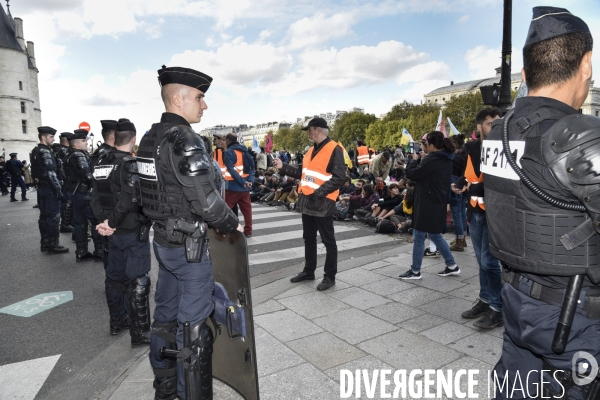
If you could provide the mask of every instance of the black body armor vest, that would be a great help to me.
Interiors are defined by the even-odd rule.
[[[75,190],[79,193],[85,193],[90,189],[92,176],[89,165],[90,158],[89,154],[85,151],[70,148],[64,164],[64,171],[66,176],[66,180],[65,184],[68,190],[73,191]]]
[[[485,175],[485,201],[487,220],[489,228],[490,251],[495,257],[512,267],[523,272],[541,275],[568,276],[587,274],[594,284],[600,281],[600,235],[595,234],[572,250],[567,250],[561,242],[561,237],[574,231],[585,223],[591,224],[591,219],[586,212],[564,210],[550,205],[538,198],[522,183],[504,158],[500,141],[503,120],[495,123],[489,136],[482,144],[482,170]],[[555,109],[540,108],[536,113],[525,118],[514,118],[509,121],[508,132],[511,150],[515,160],[521,159],[532,161],[549,170],[548,161],[551,150],[542,147],[551,145],[543,139],[546,132],[539,132],[539,123],[546,120],[557,120],[566,115]],[[573,196],[562,200],[572,202],[578,200]]]
[[[99,164],[100,160],[108,156],[114,149],[113,147],[108,145],[105,143],[103,143],[91,154],[90,159],[90,166],[92,173],[94,170],[95,166]]]

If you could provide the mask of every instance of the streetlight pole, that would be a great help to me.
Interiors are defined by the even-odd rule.
[[[502,49],[501,79],[501,83],[499,103],[499,107],[502,112],[506,113],[512,102],[511,95],[511,85],[512,81],[511,74],[512,33],[512,0],[504,0],[503,32]]]

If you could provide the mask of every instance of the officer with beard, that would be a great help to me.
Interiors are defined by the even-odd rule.
[[[529,90],[528,96],[517,99],[514,107],[505,117],[494,122],[487,140],[482,143],[481,164],[485,179],[485,203],[490,239],[490,252],[502,262],[504,287],[501,291],[505,328],[502,356],[495,368],[496,379],[503,384],[503,389],[497,387],[496,398],[540,398],[597,399],[599,385],[596,366],[600,358],[600,181],[600,164],[597,159],[600,149],[600,119],[579,112],[588,94],[592,76],[592,37],[586,22],[562,8],[536,6],[523,51],[523,78]],[[528,376],[523,390],[511,390],[523,386],[521,379]]]
[[[65,172],[67,179],[66,184],[69,196],[73,205],[74,236],[76,244],[76,262],[90,260],[96,258],[102,261],[103,257],[103,249],[99,233],[95,229],[98,222],[89,204],[92,179],[90,164],[90,156],[87,150],[87,131],[78,129],[74,131],[73,136],[69,138],[70,149],[65,162]],[[95,250],[93,254],[88,251],[88,242],[87,235],[89,222],[92,224],[92,238],[94,242]]]
[[[100,158],[93,172],[94,177],[91,204],[95,215],[100,222],[96,228],[100,234],[108,237],[109,250],[106,268],[105,288],[110,317],[110,335],[117,335],[130,324],[131,346],[136,347],[150,344],[150,309],[149,305],[150,279],[147,274],[150,270],[149,226],[137,203],[136,188],[138,178],[136,159],[131,155],[136,139],[136,129],[132,122],[122,122],[115,125],[114,142],[115,147]]]
[[[154,252],[159,265],[150,353],[150,361],[155,377],[156,399],[186,399],[184,365],[162,357],[160,348],[183,350],[183,323],[189,322],[191,329],[190,345],[183,351],[192,353],[190,364],[193,371],[189,384],[193,391],[192,398],[212,398],[212,350],[213,334],[206,321],[214,309],[213,295],[214,281],[211,261],[206,242],[206,223],[224,234],[241,228],[236,217],[219,194],[216,184],[221,173],[215,168],[205,141],[191,129],[190,123],[198,123],[207,107],[203,97],[211,84],[212,78],[200,72],[187,68],[163,66],[158,72],[162,98],[166,109],[161,118],[141,140],[137,154],[138,169],[144,214],[152,220],[154,232]]]

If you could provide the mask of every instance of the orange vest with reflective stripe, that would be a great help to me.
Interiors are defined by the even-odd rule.
[[[478,184],[483,182],[483,173],[480,173],[480,176],[478,178],[474,169],[470,155],[468,155],[467,164],[465,172],[465,177],[471,185]],[[471,196],[470,201],[471,206],[475,208],[478,204],[481,209],[485,211],[485,206],[483,197]]]
[[[358,165],[370,164],[371,160],[369,155],[369,151],[367,147],[365,146],[361,146],[357,148],[357,161]]]
[[[302,193],[307,196],[313,194],[315,190],[331,179],[332,175],[331,173],[327,172],[327,167],[330,160],[335,149],[338,145],[332,140],[323,147],[316,155],[314,159],[312,157],[314,147],[311,147],[303,158],[301,182],[300,181],[299,193]],[[326,195],[326,197],[335,202],[339,196],[339,189]]]
[[[227,170],[224,163],[223,156],[223,150],[219,148],[216,148],[213,154],[213,158],[217,161],[221,169],[221,173],[223,177],[227,171]]]
[[[243,171],[244,168],[243,163],[243,155],[242,151],[238,150],[234,150],[236,155],[236,162],[234,166],[234,168],[239,175],[243,178],[245,178],[249,176],[249,174],[244,174]],[[226,168],[224,173],[225,179],[229,181],[233,181],[234,179]]]

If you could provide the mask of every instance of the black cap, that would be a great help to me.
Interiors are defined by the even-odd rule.
[[[61,138],[66,138],[67,140],[71,140],[71,138],[73,135],[73,133],[69,132],[62,132],[60,135]]]
[[[18,153],[10,153],[9,156],[12,157],[16,157]]]
[[[316,117],[309,121],[309,123],[304,127],[301,129],[305,131],[309,129],[309,127],[318,127],[326,129],[330,129],[329,128],[325,119],[318,117]]]
[[[117,122],[116,131],[119,132],[126,132],[124,131],[131,132],[136,132],[136,128],[135,128],[134,124],[127,119],[120,119],[118,123]]]
[[[37,128],[39,134],[48,134],[53,135],[57,132],[54,128],[47,126],[42,126]]]
[[[113,120],[101,120],[102,129],[113,130],[115,130],[116,129],[117,121]]]
[[[76,129],[78,130],[75,130],[73,135],[69,138],[68,139],[69,141],[77,139],[86,139],[88,135],[88,133],[86,130],[80,129]]]
[[[570,13],[567,9],[545,6],[533,7],[533,15],[532,19],[524,46],[526,47],[544,40],[571,33],[580,32],[590,32],[588,25],[580,18]]]
[[[193,87],[205,93],[206,93],[209,88],[213,78],[196,70],[180,67],[167,67],[163,65],[162,67],[158,72],[158,79],[161,87],[170,84],[180,84]]]

